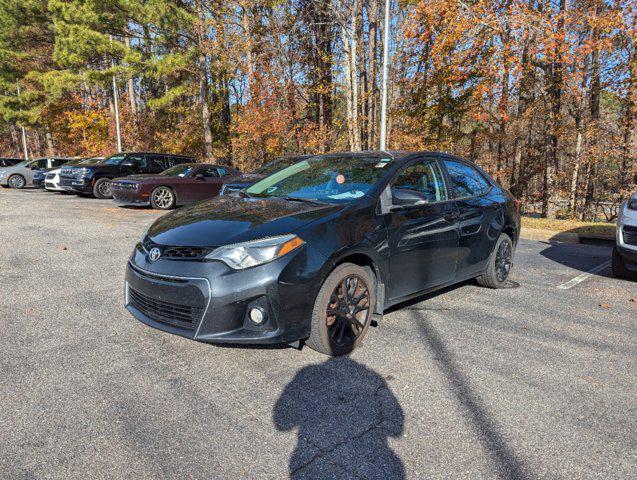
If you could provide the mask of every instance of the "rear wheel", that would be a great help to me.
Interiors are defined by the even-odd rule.
[[[612,254],[612,272],[615,277],[624,278],[630,278],[637,277],[637,275],[626,268],[624,261],[616,246],[615,248],[614,246]]]
[[[101,178],[96,181],[93,187],[93,194],[96,198],[101,199],[105,199],[112,198],[111,189],[111,179],[105,178]]]
[[[26,183],[26,182],[25,178],[21,175],[13,175],[8,179],[8,183],[11,188],[17,189],[21,189],[25,187]]]
[[[513,243],[510,237],[506,234],[502,233],[497,241],[488,263],[486,271],[481,276],[477,278],[477,282],[482,286],[495,289],[505,287],[511,269],[513,264]]]
[[[366,333],[371,322],[376,300],[375,293],[375,279],[372,270],[368,267],[363,267],[349,263],[338,265],[327,278],[320,289],[314,304],[311,323],[311,334],[305,343],[311,348],[324,354],[336,356],[348,354],[360,344]]]
[[[172,209],[175,205],[175,196],[173,191],[169,187],[161,186],[154,189],[151,195],[151,206],[156,209],[165,210]]]

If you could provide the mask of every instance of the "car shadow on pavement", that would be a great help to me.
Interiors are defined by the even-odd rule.
[[[449,384],[449,388],[464,411],[484,449],[490,457],[499,478],[522,480],[534,478],[506,441],[489,413],[463,373],[452,352],[448,350],[443,339],[434,326],[425,317],[422,312],[415,312],[416,319],[420,328],[422,337],[425,339],[427,346],[435,356],[439,368]]]
[[[379,374],[348,357],[337,357],[320,364],[309,365],[298,371],[293,380],[287,385],[273,408],[273,421],[277,430],[285,432],[297,429],[297,444],[289,462],[290,478],[336,478],[405,479],[405,470],[401,460],[388,444],[388,437],[399,437],[404,429],[404,413],[386,380]]]
[[[613,243],[608,241],[604,241],[589,243],[576,243],[559,241],[559,235],[546,242],[542,242],[548,246],[539,252],[541,256],[561,265],[582,272],[586,272],[608,262],[607,266],[598,271],[593,272],[595,275],[605,277],[613,277],[610,265],[611,255]]]

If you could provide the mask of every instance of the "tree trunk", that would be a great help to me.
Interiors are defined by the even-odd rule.
[[[547,136],[546,153],[544,173],[544,188],[542,206],[542,216],[546,218],[555,218],[557,213],[558,187],[557,179],[558,165],[558,152],[560,128],[562,120],[561,116],[563,81],[564,72],[562,42],[556,41],[551,64],[549,68],[549,87],[547,92],[550,103],[550,117],[549,132]],[[563,37],[565,28],[566,0],[560,0],[559,5],[557,28],[557,33]]]
[[[213,140],[211,126],[211,117],[209,105],[209,85],[208,76],[207,59],[205,55],[200,55],[199,60],[199,90],[201,114],[204,142],[204,156],[206,160],[214,160],[213,147]]]
[[[368,97],[367,104],[367,138],[368,148],[372,149],[376,148],[376,134],[377,90],[376,78],[377,74],[377,47],[379,0],[369,0],[368,15],[369,28],[368,39],[368,60],[367,93]]]
[[[138,114],[138,107],[136,98],[134,77],[130,76],[127,81],[127,91],[129,99],[130,108],[133,115],[136,118]],[[126,48],[130,51],[131,46],[129,37],[124,37],[125,41]]]

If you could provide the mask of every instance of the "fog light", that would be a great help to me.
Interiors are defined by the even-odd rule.
[[[256,307],[258,308],[252,308],[249,313],[249,316],[252,322],[256,323],[254,324],[262,324],[265,318],[265,314],[264,311],[260,308]]]

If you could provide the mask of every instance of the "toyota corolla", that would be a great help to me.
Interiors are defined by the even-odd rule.
[[[141,238],[128,262],[125,286],[125,305],[133,316],[152,327],[204,342],[305,344],[328,355],[345,355],[359,345],[372,323],[380,321],[385,308],[437,289],[474,278],[484,287],[503,288],[507,283],[520,230],[519,203],[474,163],[442,153],[400,152],[369,152],[320,155],[305,159],[256,182],[237,197],[220,197],[176,211],[158,219]]]

